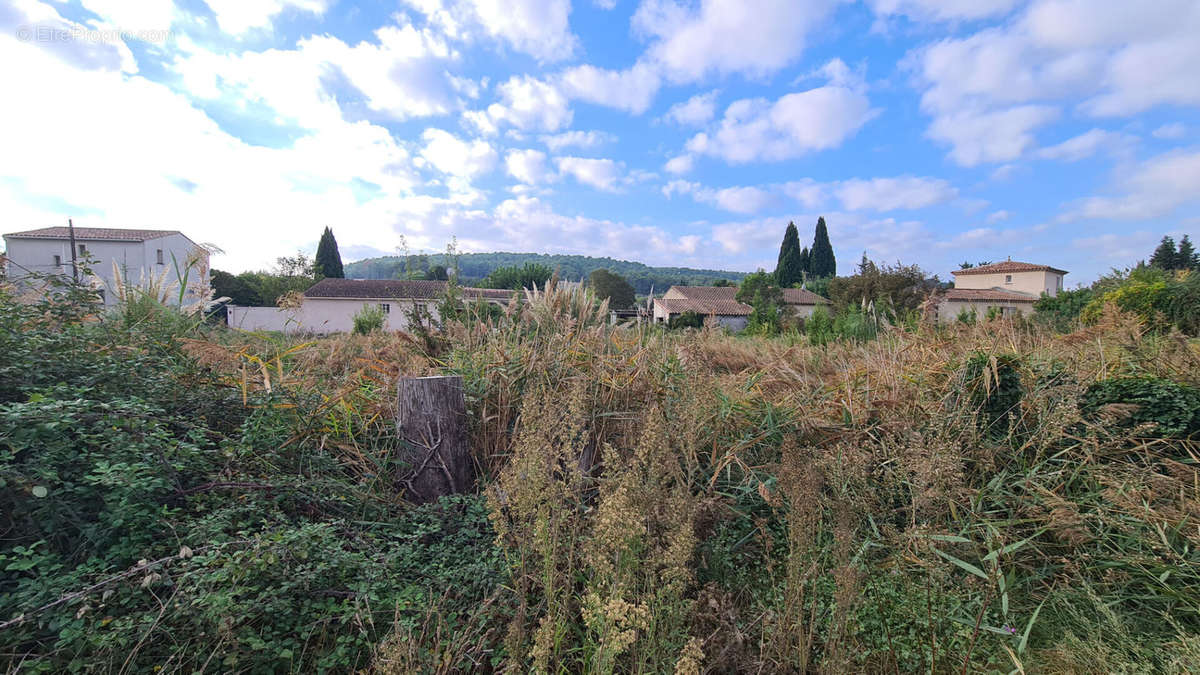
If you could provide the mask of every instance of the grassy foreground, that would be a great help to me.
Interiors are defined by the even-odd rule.
[[[1177,334],[1148,333],[1134,318],[1111,312],[1093,326],[1058,336],[1033,324],[1008,322],[887,332],[868,342],[812,346],[803,341],[608,327],[603,313],[583,292],[540,294],[497,320],[454,322],[439,333],[293,338],[248,335],[202,326],[148,301],[98,321],[70,288],[48,301],[28,306],[0,289],[0,665],[22,671],[410,672],[1193,672],[1200,659],[1200,490],[1196,440],[1200,425],[1200,347]],[[393,420],[395,376],[460,373],[466,383],[478,492],[420,506],[405,504]]]

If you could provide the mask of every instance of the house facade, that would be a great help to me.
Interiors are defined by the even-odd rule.
[[[447,282],[441,281],[336,279],[322,279],[304,292],[302,301],[297,307],[255,307],[227,306],[227,322],[230,327],[251,331],[277,331],[293,333],[332,333],[353,331],[353,317],[365,307],[376,307],[384,313],[384,330],[411,330],[410,320],[416,309],[436,320],[440,319],[437,306],[446,293]],[[507,305],[514,293],[506,290],[462,288],[463,300],[482,300],[499,305]]]
[[[1044,294],[1051,297],[1056,296],[1063,288],[1066,271],[1045,265],[1007,260],[1002,262],[954,271],[955,287],[937,295],[936,310],[936,319],[942,323],[954,322],[962,312],[974,312],[980,319],[993,309],[1005,317],[1032,313],[1034,303]]]
[[[183,304],[209,298],[209,252],[178,231],[162,230],[75,227],[75,257],[82,276],[85,260],[90,270],[90,279],[100,293],[106,306],[119,302],[119,284],[144,288],[159,281],[177,290],[164,294],[170,303],[179,304],[178,288],[183,288]],[[35,274],[73,275],[71,235],[69,227],[49,227],[4,235],[7,261],[6,270],[9,278],[15,280]]]
[[[667,323],[673,318],[690,311],[705,317],[705,322],[714,321],[722,327],[737,333],[746,328],[754,307],[736,300],[737,287],[672,286],[661,298],[655,298],[653,305],[653,318],[656,323]],[[805,289],[788,288],[782,290],[785,310],[798,317],[807,318],[819,306],[828,304],[828,300]]]

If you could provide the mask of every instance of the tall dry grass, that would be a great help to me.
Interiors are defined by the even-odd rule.
[[[551,286],[516,303],[499,319],[451,324],[434,347],[402,335],[340,336],[303,344],[245,339],[193,345],[194,352],[241,387],[263,387],[269,378],[324,396],[331,417],[350,411],[369,421],[338,425],[327,419],[303,432],[328,436],[328,448],[367,473],[377,464],[361,458],[387,449],[391,378],[398,374],[456,373],[464,376],[479,487],[487,490],[500,545],[508,557],[512,581],[493,601],[500,623],[477,633],[478,646],[509,672],[1008,672],[1087,672],[1087,659],[1101,659],[1104,671],[1141,668],[1178,672],[1195,654],[1200,623],[1200,476],[1194,444],[1114,431],[1081,416],[1077,400],[1092,382],[1119,375],[1148,374],[1200,385],[1200,347],[1178,336],[1150,334],[1131,316],[1113,315],[1074,335],[1054,335],[1025,322],[996,321],[948,328],[888,329],[873,341],[812,346],[782,339],[744,338],[708,330],[678,334],[647,327],[611,328],[593,297]],[[1018,365],[1020,403],[1003,412],[1003,429],[983,424],[964,387],[992,388],[1001,356]],[[964,380],[964,365],[974,357],[987,363],[981,385]],[[448,637],[434,639],[453,651],[464,647]],[[1096,602],[1113,615],[1080,610]],[[1098,645],[1112,629],[1126,637]]]

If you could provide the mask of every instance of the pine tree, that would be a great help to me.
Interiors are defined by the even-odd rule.
[[[344,278],[344,270],[337,243],[330,228],[326,227],[320,239],[315,258],[316,271],[326,278]]]
[[[1178,245],[1177,259],[1176,264],[1177,269],[1181,269],[1200,270],[1200,253],[1196,252],[1188,235],[1184,234]]]
[[[787,288],[803,281],[804,277],[804,270],[802,265],[801,254],[797,229],[793,222],[788,223],[782,243],[775,273],[777,284],[783,288]]]
[[[1155,267],[1162,269],[1173,269],[1177,255],[1177,251],[1175,243],[1172,237],[1168,236],[1164,236],[1150,258],[1149,265]]]
[[[810,268],[812,276],[818,278],[836,277],[836,259],[829,238],[826,224],[823,217],[819,217],[816,227],[814,241],[810,253]]]

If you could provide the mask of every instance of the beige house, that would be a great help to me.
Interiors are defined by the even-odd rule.
[[[1048,266],[1009,260],[1002,262],[954,271],[955,287],[939,294],[936,298],[936,319],[943,323],[955,321],[960,313],[973,311],[977,317],[982,318],[994,308],[1004,316],[1012,316],[1031,313],[1034,302],[1044,295],[1055,297],[1063,288],[1066,271]]]
[[[324,333],[349,332],[353,330],[353,317],[365,307],[374,305],[384,313],[384,330],[407,330],[415,308],[435,319],[439,319],[437,305],[445,295],[447,282],[416,280],[372,280],[327,278],[318,282],[305,291],[302,302],[296,307],[227,307],[227,324],[234,328],[255,331],[263,330],[300,333]],[[507,305],[515,292],[507,290],[462,288],[463,300],[481,299],[494,304]]]
[[[720,326],[735,332],[745,329],[753,309],[750,305],[736,301],[737,287],[672,286],[662,297],[653,300],[653,320],[657,323],[665,323],[689,310],[704,317],[706,322],[716,321]],[[805,289],[788,288],[783,290],[785,308],[795,316],[805,318],[811,315],[817,306],[828,304],[828,300]]]

